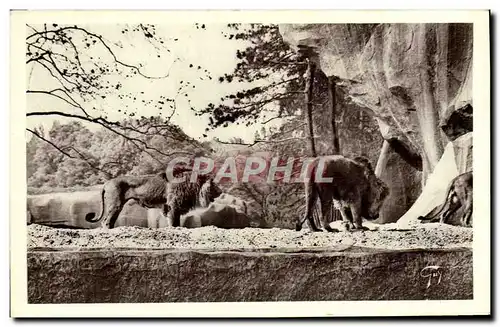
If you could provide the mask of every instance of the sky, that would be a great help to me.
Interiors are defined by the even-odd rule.
[[[217,137],[224,141],[234,137],[242,138],[246,142],[252,142],[256,131],[260,131],[263,125],[259,122],[248,127],[235,124],[207,132],[207,139],[202,136],[208,123],[208,116],[197,116],[189,107],[202,108],[211,102],[217,104],[221,97],[245,86],[237,83],[219,83],[217,77],[233,71],[237,63],[236,54],[237,49],[243,49],[248,45],[243,41],[230,40],[224,36],[228,31],[226,25],[206,25],[203,30],[200,23],[197,28],[192,24],[181,25],[177,24],[156,25],[156,34],[165,40],[164,48],[153,48],[142,33],[121,33],[125,25],[97,25],[81,26],[97,34],[101,34],[113,49],[118,59],[126,63],[143,65],[141,69],[145,75],[157,77],[169,75],[165,78],[151,80],[140,77],[126,78],[120,76],[112,77],[124,87],[106,98],[86,103],[86,107],[92,108],[94,106],[105,113],[110,120],[119,120],[129,117],[123,114],[125,103],[118,98],[118,94],[135,93],[147,100],[158,99],[159,95],[169,98],[175,97],[180,86],[190,82],[185,95],[178,96],[176,102],[176,111],[170,120],[182,128],[186,134],[201,141]],[[58,110],[70,113],[79,113],[60,100],[46,95],[27,94],[27,111],[47,111]],[[27,65],[27,89],[36,90],[48,90],[58,87],[45,69],[36,65]],[[50,116],[30,116],[28,120],[28,127],[32,128],[41,125],[48,131],[55,119],[65,123],[65,118]],[[158,109],[141,106],[140,100],[130,105],[137,107],[138,115],[155,116],[159,113]],[[86,56],[95,58],[99,56],[105,60],[111,59],[104,47],[95,47]],[[82,55],[82,64],[92,65],[92,61]],[[209,81],[204,70],[209,72],[213,79]],[[96,124],[85,124],[93,130]],[[279,120],[275,120],[274,125],[280,124]]]

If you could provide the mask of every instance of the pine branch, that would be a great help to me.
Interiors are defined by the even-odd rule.
[[[310,138],[308,137],[289,137],[291,138],[287,138],[278,140],[256,140],[252,143],[240,143],[234,142],[220,141],[219,139],[215,139],[215,141],[221,144],[236,145],[245,145],[249,147],[252,147],[260,143],[278,143],[290,141],[299,140],[304,141],[302,140],[307,140]],[[321,138],[318,136],[313,137],[316,139]]]

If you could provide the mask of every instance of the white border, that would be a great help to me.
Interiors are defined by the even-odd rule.
[[[484,314],[490,312],[490,149],[490,133],[489,30],[488,11],[382,11],[378,10],[364,11],[289,11],[197,11],[79,11],[75,12],[51,11],[18,11],[11,13],[11,118],[10,178],[16,183],[10,183],[11,251],[11,315],[15,317],[66,317],[81,316],[104,317],[188,317],[192,316],[213,317],[304,317],[332,315],[338,316],[431,315],[457,315]],[[299,302],[215,303],[118,304],[76,304],[54,305],[27,304],[25,199],[26,195],[25,170],[25,111],[20,108],[26,108],[25,93],[24,23],[28,21],[32,23],[50,21],[75,24],[111,24],[120,22],[183,23],[202,21],[207,23],[225,21],[229,22],[316,23],[331,23],[397,22],[404,23],[447,22],[474,22],[474,58],[473,73],[474,115],[474,159],[474,168],[475,190],[474,216],[482,219],[475,219],[474,234],[474,300],[458,301],[365,301]]]

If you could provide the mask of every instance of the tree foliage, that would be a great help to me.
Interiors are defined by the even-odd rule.
[[[237,61],[234,71],[218,78],[220,83],[241,83],[242,89],[221,98],[219,104],[211,104],[199,112],[210,116],[210,128],[224,127],[230,124],[262,124],[262,128],[255,136],[255,140],[244,149],[241,140],[218,141],[227,147],[227,154],[231,153],[262,152],[285,158],[292,156],[299,159],[309,156],[305,119],[304,77],[307,66],[305,56],[290,48],[283,40],[276,25],[249,24],[251,25],[232,24],[228,26],[235,32],[226,34],[228,38],[249,41],[247,48],[235,52]],[[340,141],[341,154],[352,157],[365,154],[375,163],[382,141],[376,123],[369,112],[349,101],[341,88],[336,88],[335,95],[337,108],[335,117]],[[253,183],[246,185],[236,185],[232,191],[236,194],[252,202],[261,216],[274,226],[290,228],[303,210],[303,184],[279,184]],[[333,153],[332,137],[330,85],[329,78],[320,70],[316,70],[312,78],[313,92],[311,99],[315,147],[319,156]],[[270,121],[283,118],[281,125],[271,127]]]
[[[26,60],[27,70],[37,77],[38,83],[29,83],[26,93],[30,97],[41,96],[59,101],[64,109],[43,108],[27,112],[27,117],[37,117],[50,116],[54,118],[63,117],[87,122],[99,125],[104,129],[124,139],[113,141],[128,144],[131,155],[145,152],[145,156],[154,157],[157,161],[159,156],[167,157],[173,154],[166,148],[158,149],[149,143],[154,135],[176,139],[181,142],[187,140],[185,134],[168,122],[176,110],[177,99],[181,96],[186,96],[186,90],[192,88],[191,81],[180,81],[177,94],[172,97],[161,95],[153,97],[148,92],[148,81],[167,78],[173,65],[183,61],[170,50],[168,46],[180,40],[174,37],[166,38],[158,34],[156,26],[144,24],[119,26],[115,34],[108,37],[85,26],[73,25],[61,25],[55,24],[27,25],[26,48]],[[60,150],[60,154],[68,155],[76,161],[81,160],[91,164],[97,159],[87,156],[86,145],[61,138],[45,140],[47,144],[57,148],[67,148],[67,144],[79,144],[82,148],[72,147],[73,155]],[[155,54],[155,59],[161,60],[165,67],[163,71],[148,71],[147,63],[151,58],[136,58],[134,63],[120,57],[140,47],[149,47],[150,53]],[[111,111],[127,117],[138,118],[138,124],[131,120],[124,124],[120,121],[113,121],[107,116]],[[140,113],[150,108],[159,115],[154,123]],[[45,138],[45,134],[29,129],[27,130],[41,140]],[[207,69],[198,69],[199,74],[211,78]],[[141,123],[147,121],[147,127]],[[116,158],[117,165],[120,160]]]
[[[136,175],[153,174],[164,170],[169,159],[177,154],[189,155],[195,153],[209,154],[211,150],[208,145],[203,145],[191,139],[179,130],[185,141],[180,141],[167,135],[162,135],[160,131],[156,130],[158,125],[169,125],[172,130],[179,127],[168,124],[160,124],[159,116],[146,119],[128,119],[121,122],[124,127],[134,126],[134,128],[126,131],[125,138],[105,129],[101,129],[92,132],[80,122],[76,121],[65,124],[56,122],[46,136],[41,129],[34,129],[35,135],[27,144],[27,159],[28,165],[27,178],[29,187],[42,188],[59,188],[91,186],[102,183],[108,179],[123,175]],[[144,151],[128,138],[140,141],[150,145],[156,152],[148,152]],[[171,157],[162,155],[168,151]]]
[[[233,72],[225,74],[218,79],[221,84],[228,83],[243,83],[253,86],[222,97],[217,105],[212,103],[205,108],[199,110],[198,114],[209,114],[210,120],[208,128],[216,128],[222,126],[227,126],[231,123],[250,125],[260,118],[271,120],[293,114],[293,107],[287,104],[296,98],[302,83],[302,76],[305,70],[305,63],[300,61],[301,56],[292,49],[283,41],[276,25],[252,24],[247,25],[237,24],[227,24],[232,32],[225,35],[228,39],[245,40],[249,45],[243,50],[237,50],[236,55],[237,62]]]

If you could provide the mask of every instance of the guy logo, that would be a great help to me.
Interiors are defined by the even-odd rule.
[[[440,266],[434,265],[432,266],[427,266],[421,270],[420,275],[423,278],[428,278],[427,287],[428,289],[432,284],[436,285],[439,285],[441,280],[442,274],[442,269]]]

